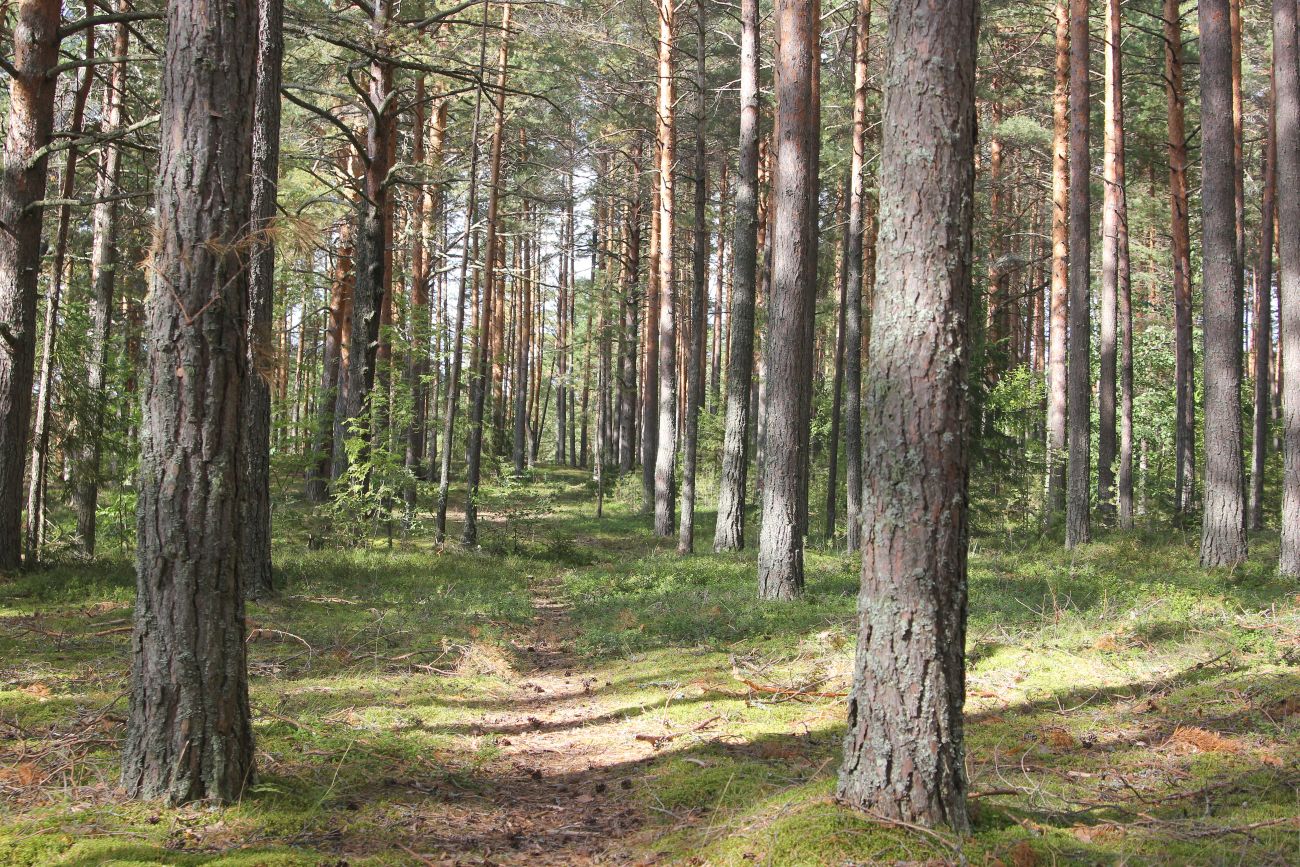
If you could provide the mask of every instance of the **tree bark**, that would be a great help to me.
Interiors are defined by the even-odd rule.
[[[1171,231],[1173,242],[1173,288],[1175,311],[1175,381],[1176,403],[1175,484],[1175,514],[1181,516],[1191,511],[1195,500],[1195,415],[1192,325],[1191,244],[1190,239],[1187,170],[1188,161],[1182,64],[1182,34],[1179,0],[1164,0],[1165,80],[1167,102],[1171,213]]]
[[[721,162],[718,191],[719,205],[717,228],[718,250],[713,307],[712,331],[711,335],[708,410],[709,414],[716,414],[721,398],[721,376],[723,357],[724,334],[727,258],[728,245],[726,232],[729,185],[729,169],[727,160]]]
[[[1089,542],[1090,434],[1090,306],[1090,221],[1091,211],[1089,179],[1090,105],[1088,0],[1070,0],[1070,248],[1068,277],[1070,328],[1068,358],[1068,429],[1069,463],[1067,487],[1066,548]]]
[[[619,460],[620,474],[631,473],[635,459],[635,424],[637,408],[637,354],[638,314],[640,303],[638,292],[640,265],[642,199],[641,194],[641,141],[634,146],[630,162],[631,194],[625,233],[627,241],[626,245],[623,287],[623,331],[620,384],[620,409]]]
[[[812,372],[808,357],[811,337],[809,325],[815,311],[817,223],[815,190],[817,183],[817,124],[816,55],[819,44],[819,4],[779,0],[775,20],[778,50],[776,55],[777,103],[775,134],[781,151],[773,181],[774,217],[772,269],[766,348],[767,399],[763,408],[766,434],[758,572],[759,598],[770,600],[796,598],[803,590],[803,539],[806,511],[806,424]]]
[[[1276,213],[1276,193],[1277,149],[1274,89],[1271,83],[1268,121],[1264,149],[1262,172],[1263,178],[1258,259],[1254,277],[1254,313],[1253,320],[1254,370],[1253,432],[1251,455],[1251,488],[1249,506],[1250,530],[1262,530],[1264,525],[1263,504],[1265,466],[1268,453],[1271,411],[1270,402],[1270,366],[1272,346],[1272,315],[1271,294],[1273,278],[1274,228]]]
[[[672,0],[658,0],[659,22],[657,84],[657,131],[659,166],[659,183],[658,310],[659,314],[658,343],[659,376],[657,442],[654,475],[654,531],[657,536],[669,537],[673,530],[673,519],[677,433],[676,306],[674,253],[675,243],[674,171],[675,167],[675,85],[673,57],[675,6]]]
[[[249,598],[260,598],[272,593],[270,474],[271,401],[267,378],[274,307],[275,255],[272,227],[276,214],[279,158],[283,43],[283,0],[258,0],[259,13],[254,114],[252,215],[253,245],[250,252],[249,309],[247,340],[249,375],[245,377],[245,439],[243,443],[240,528],[244,589]]]
[[[759,134],[758,55],[759,21],[758,0],[741,0],[740,111],[739,155],[734,204],[735,211],[732,249],[733,279],[729,317],[729,345],[724,420],[722,472],[714,540],[714,551],[741,550],[744,546],[745,503],[748,471],[751,401],[754,361],[754,319],[757,270]]]
[[[411,402],[411,415],[406,427],[404,465],[410,475],[403,492],[408,517],[414,513],[417,497],[416,480],[428,476],[423,465],[430,414],[427,400],[431,329],[430,302],[432,243],[435,231],[434,222],[438,208],[435,186],[427,181],[412,193],[411,239],[410,344],[405,372],[406,384]],[[436,118],[442,103],[433,107],[433,119],[427,126],[434,140],[435,159],[426,153],[426,106],[427,94],[424,74],[416,78],[412,125],[412,164],[426,170],[432,166],[435,172],[442,165]]]
[[[849,221],[845,249],[848,291],[845,321],[845,388],[846,516],[847,550],[854,554],[861,548],[862,470],[862,378],[861,374],[863,337],[862,305],[863,287],[863,249],[867,206],[864,174],[867,128],[868,65],[871,9],[870,0],[859,0],[856,18],[854,94]]]
[[[1068,0],[1057,0],[1055,7],[1056,29],[1055,81],[1053,103],[1052,224],[1052,258],[1050,304],[1050,340],[1048,374],[1047,440],[1047,461],[1048,467],[1046,517],[1049,527],[1065,509],[1066,489],[1067,387],[1067,326],[1069,302],[1068,274],[1069,262],[1069,143],[1070,32]]]
[[[368,464],[368,447],[375,424],[372,401],[381,349],[381,332],[390,302],[388,289],[391,264],[388,247],[391,234],[388,176],[394,157],[392,144],[395,133],[395,100],[393,96],[393,64],[386,59],[376,58],[371,61],[368,101],[364,185],[356,230],[355,277],[347,386],[342,396],[344,429],[335,444],[334,477],[343,476],[349,462],[346,440],[360,438],[363,446],[358,453],[359,463]],[[372,38],[381,45],[390,30],[393,0],[376,0],[371,18]]]
[[[851,175],[846,178],[838,218],[842,228],[837,266],[836,283],[838,290],[834,351],[832,362],[832,396],[829,439],[827,446],[827,464],[823,536],[827,544],[834,539],[839,492],[839,452],[843,403],[847,305],[849,288],[847,265],[847,251],[850,228],[848,212],[852,180]]]
[[[1098,462],[1097,505],[1102,520],[1112,520],[1117,512],[1115,466],[1118,446],[1116,425],[1117,381],[1117,322],[1121,281],[1128,278],[1120,273],[1120,250],[1124,202],[1123,132],[1121,26],[1120,0],[1106,0],[1107,36],[1105,42],[1104,139],[1104,204],[1103,208],[1101,277],[1099,307]]]
[[[1230,0],[1199,0],[1203,176],[1202,187],[1202,257],[1204,300],[1205,477],[1201,556],[1202,567],[1232,567],[1245,561],[1247,551],[1240,395],[1242,360],[1242,300],[1235,220],[1236,162],[1233,105],[1232,44]]]
[[[49,449],[49,422],[54,374],[54,357],[63,289],[71,282],[73,267],[66,254],[71,220],[71,205],[65,203],[73,197],[81,148],[73,146],[68,148],[64,165],[60,196],[66,202],[59,206],[53,261],[50,272],[50,288],[47,295],[35,418],[33,430],[24,556],[28,565],[39,563],[44,543],[46,477]],[[75,93],[68,131],[74,136],[82,135],[85,108],[95,77],[91,65],[83,70]],[[112,109],[110,95],[121,92],[122,63],[112,64],[105,90],[104,114],[108,115]],[[85,60],[94,60],[96,44],[95,28],[90,26],[85,35]],[[104,142],[101,152],[116,150],[115,143]],[[124,56],[127,49],[123,43],[114,56]],[[92,433],[86,438],[98,447],[98,437]],[[86,15],[94,14],[93,0],[86,7]],[[87,425],[87,432],[98,432],[98,425]],[[119,37],[124,25],[119,24]]]
[[[253,779],[254,760],[246,665],[242,562],[239,537],[244,378],[248,375],[243,324],[248,312],[247,235],[252,215],[253,129],[256,77],[245,50],[258,39],[258,0],[197,4],[176,0],[168,4],[152,285],[146,301],[148,350],[143,393],[138,517],[137,588],[129,708],[121,780],[130,796],[179,803],[200,800],[234,803]]]
[[[1297,45],[1297,4],[1291,0],[1274,0],[1272,8],[1275,88],[1275,130],[1277,165],[1276,186],[1280,260],[1279,283],[1282,430],[1284,467],[1279,572],[1287,577],[1300,577],[1300,234],[1295,231],[1300,224],[1300,54]]]
[[[309,467],[306,488],[307,499],[313,503],[322,504],[327,500],[334,442],[334,423],[337,399],[345,376],[344,348],[348,342],[345,332],[350,319],[349,302],[353,280],[352,265],[352,224],[346,220],[339,228],[335,246],[335,260],[325,334],[322,364],[322,373],[317,399],[316,426],[311,447],[316,460]]]
[[[40,272],[43,208],[40,204],[45,195],[48,157],[45,150],[52,137],[56,76],[49,74],[58,62],[61,3],[56,0],[19,0],[14,20],[12,65],[18,74],[11,77],[9,104],[4,150],[4,170],[0,178],[0,259],[0,572],[20,566],[22,494],[35,359],[37,287]]]
[[[705,385],[705,337],[708,327],[706,308],[706,289],[710,253],[707,223],[707,66],[704,0],[697,0],[696,104],[694,170],[694,240],[689,342],[686,347],[686,411],[684,420],[681,510],[677,551],[683,555],[693,553],[699,418]]]
[[[916,0],[895,0],[891,5],[883,119],[884,139],[880,173],[880,241],[883,246],[873,318],[864,432],[866,485],[862,579],[855,673],[838,795],[849,804],[884,819],[969,833],[963,728],[965,627],[967,606],[967,381],[975,110],[976,2],[968,0],[947,3],[941,17]]]
[[[522,205],[521,221],[524,227],[522,262],[521,274],[515,285],[519,294],[519,314],[516,321],[515,372],[513,395],[513,424],[512,455],[513,469],[516,477],[522,478],[527,468],[528,384],[531,375],[529,338],[532,330],[532,312],[531,279],[528,273],[531,254],[527,232],[530,219],[530,205],[526,200]]]

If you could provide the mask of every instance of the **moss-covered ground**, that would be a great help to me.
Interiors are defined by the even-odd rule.
[[[1248,566],[1232,574],[1200,571],[1193,537],[1171,530],[1109,535],[1070,556],[1052,538],[975,538],[971,563],[967,737],[976,831],[968,840],[875,823],[834,802],[858,578],[852,559],[829,550],[809,552],[807,598],[781,606],[755,602],[752,554],[680,557],[652,537],[632,502],[615,496],[595,519],[589,484],[579,471],[540,470],[529,485],[487,490],[482,550],[435,546],[425,524],[365,543],[307,551],[308,522],[287,507],[277,519],[276,598],[250,605],[250,668],[259,778],[239,805],[222,808],[131,803],[116,791],[134,570],[123,555],[0,578],[0,864],[332,865],[642,863],[812,865],[896,863],[1047,864],[1300,864],[1300,586],[1273,577],[1276,541],[1259,535]],[[713,515],[703,513],[700,550],[708,550]]]

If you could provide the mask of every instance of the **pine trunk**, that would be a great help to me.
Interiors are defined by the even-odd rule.
[[[963,719],[967,591],[967,384],[975,118],[976,2],[955,0],[937,17],[902,3],[891,4],[883,119],[884,139],[880,173],[880,241],[883,246],[873,316],[864,425],[866,485],[862,577],[855,673],[838,795],[849,804],[883,820],[969,833]]]
[[[758,243],[759,96],[758,85],[759,59],[758,53],[759,19],[758,0],[741,0],[740,112],[739,157],[735,195],[735,211],[732,261],[734,272],[728,321],[729,336],[722,472],[714,540],[714,551],[740,550],[744,547],[745,513],[748,468],[752,385],[754,376],[754,322]]]
[[[1273,0],[1273,28],[1275,95],[1274,100],[1277,167],[1276,186],[1280,262],[1279,283],[1282,431],[1284,465],[1279,572],[1288,577],[1300,577],[1300,234],[1293,230],[1300,225],[1300,55],[1297,45],[1297,4],[1292,0]]]
[[[1249,506],[1250,530],[1261,530],[1264,526],[1263,504],[1265,467],[1268,454],[1271,412],[1270,401],[1271,384],[1272,318],[1271,292],[1273,279],[1274,229],[1276,210],[1276,175],[1277,153],[1274,94],[1270,92],[1268,123],[1265,140],[1262,171],[1263,181],[1258,259],[1254,277],[1253,358],[1254,394],[1252,423],[1253,429],[1251,456],[1251,488]]]
[[[1050,341],[1048,371],[1047,460],[1048,467],[1046,516],[1049,527],[1064,512],[1066,496],[1067,378],[1067,323],[1069,308],[1068,270],[1069,264],[1069,122],[1070,36],[1068,0],[1057,0],[1055,7],[1056,29],[1055,79],[1053,107],[1052,220],[1051,224],[1052,256],[1050,303]]]
[[[773,182],[774,217],[771,289],[769,298],[766,349],[767,400],[763,408],[766,432],[758,570],[759,598],[768,600],[793,599],[804,591],[803,537],[806,524],[807,411],[812,385],[810,324],[815,313],[817,221],[816,207],[817,165],[817,123],[816,56],[819,45],[819,3],[779,0],[775,18],[778,51],[776,55],[777,97],[775,136],[781,149]]]
[[[1233,110],[1232,37],[1230,0],[1200,0],[1202,137],[1202,255],[1204,303],[1205,476],[1201,558],[1203,567],[1232,567],[1245,561],[1247,550],[1244,494],[1243,437],[1240,404],[1242,361],[1242,286],[1236,234],[1235,204],[1237,167]]]
[[[245,49],[258,39],[258,0],[197,4],[176,0],[168,4],[152,285],[146,301],[146,359],[139,478],[137,585],[129,711],[122,764],[122,785],[132,797],[180,803],[201,800],[234,803],[252,781],[254,760],[245,653],[245,623],[239,525],[242,473],[244,378],[248,375],[242,324],[247,316],[249,274],[243,256],[253,211],[253,109],[257,81]]]
[[[41,260],[43,208],[40,204],[45,195],[48,157],[45,149],[52,137],[56,76],[49,74],[58,62],[60,0],[20,0],[14,17],[12,65],[18,73],[11,80],[0,190],[0,261],[0,355],[0,572],[20,566],[22,493],[35,361],[37,290]]]
[[[254,116],[252,211],[254,242],[250,252],[249,315],[247,339],[249,374],[245,379],[244,412],[246,427],[241,464],[241,550],[244,587],[249,598],[263,597],[272,593],[271,544],[270,469],[271,402],[267,379],[270,350],[270,332],[274,306],[275,250],[271,228],[276,215],[280,140],[281,92],[283,45],[283,0],[259,0],[259,23]]]

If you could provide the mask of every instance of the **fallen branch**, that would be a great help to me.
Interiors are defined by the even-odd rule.
[[[683,735],[702,731],[721,719],[721,716],[714,716],[686,731],[661,735],[639,734],[635,735],[635,740],[651,743],[656,750],[663,745]]]
[[[815,698],[845,698],[848,693],[832,693],[811,691],[806,688],[799,688],[795,689],[762,685],[746,679],[742,679],[743,683],[755,692],[777,695],[790,698],[810,697]]]

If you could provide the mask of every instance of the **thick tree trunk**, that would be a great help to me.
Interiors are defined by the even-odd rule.
[[[1277,146],[1274,97],[1271,91],[1262,169],[1263,181],[1258,259],[1254,277],[1253,354],[1254,369],[1253,433],[1251,455],[1251,488],[1249,506],[1249,525],[1251,530],[1262,530],[1264,525],[1263,506],[1265,466],[1268,453],[1270,416],[1270,366],[1272,347],[1272,317],[1271,292],[1273,279],[1274,227],[1276,212],[1276,180]]]
[[[498,222],[501,187],[501,171],[505,121],[505,95],[509,50],[511,6],[507,4],[503,6],[495,99],[496,117],[491,156],[484,261],[478,329],[475,341],[473,372],[470,384],[470,413],[467,449],[467,489],[462,544],[471,548],[477,545],[477,498],[480,481],[486,404],[492,371],[492,308],[499,242]]]
[[[866,445],[863,559],[856,666],[838,794],[841,799],[876,816],[927,827],[946,826],[961,835],[969,831],[963,728],[965,627],[967,606],[967,378],[975,108],[976,2],[968,0],[947,3],[944,16],[932,15],[911,0],[895,0],[891,5],[883,123],[885,134],[880,174],[880,240],[884,246],[873,313],[864,432]]]
[[[11,79],[4,151],[4,170],[0,177],[0,249],[0,572],[20,565],[22,493],[35,361],[37,288],[40,269],[43,208],[39,203],[45,196],[48,155],[45,150],[52,136],[56,76],[49,74],[58,62],[60,0],[19,0],[14,19],[12,64],[17,73]]]
[[[168,28],[163,77],[157,219],[150,293],[146,302],[148,351],[143,395],[138,519],[137,588],[129,712],[122,765],[122,785],[131,796],[179,803],[198,800],[235,802],[252,781],[254,760],[245,654],[245,625],[239,532],[244,379],[248,374],[244,348],[249,276],[244,254],[252,213],[254,71],[245,50],[258,39],[258,0],[230,0],[204,5],[175,0],[168,4]]]
[[[1201,558],[1203,567],[1231,567],[1245,561],[1247,550],[1244,495],[1243,440],[1240,401],[1242,361],[1242,293],[1235,218],[1236,163],[1234,137],[1231,17],[1230,0],[1200,0],[1202,137],[1203,180],[1202,185],[1202,256],[1204,299],[1205,476]]]
[[[1243,130],[1244,110],[1242,83],[1242,31],[1241,0],[1229,0],[1229,18],[1231,51],[1230,62],[1233,138],[1232,147],[1236,168],[1234,175],[1234,213],[1236,249],[1238,269],[1237,283],[1244,288],[1244,273],[1246,253],[1245,226],[1244,152]]]
[[[1175,381],[1176,403],[1175,472],[1175,513],[1180,516],[1192,511],[1195,499],[1195,433],[1194,362],[1192,346],[1192,314],[1191,249],[1189,221],[1187,168],[1188,160],[1182,64],[1182,32],[1179,0],[1164,0],[1165,78],[1167,102],[1171,213],[1171,231],[1173,242],[1173,289],[1175,312]]]
[[[1053,106],[1052,219],[1051,227],[1052,251],[1050,306],[1050,343],[1048,373],[1047,440],[1047,463],[1048,467],[1046,517],[1049,527],[1065,509],[1066,487],[1067,387],[1067,328],[1069,300],[1068,276],[1069,258],[1069,166],[1068,159],[1070,56],[1070,36],[1068,0],[1055,0],[1056,30],[1055,80]]]
[[[252,211],[254,242],[250,251],[247,344],[249,375],[245,377],[244,416],[246,426],[241,463],[241,551],[244,588],[249,598],[263,597],[272,593],[270,478],[271,403],[267,377],[271,351],[271,326],[274,309],[275,257],[272,227],[276,214],[279,158],[283,43],[283,0],[258,0],[259,20],[254,117]]]
[[[775,19],[778,48],[775,65],[778,84],[775,136],[781,145],[773,182],[774,213],[772,272],[766,345],[767,401],[763,408],[766,433],[758,572],[759,597],[763,599],[791,599],[803,593],[803,539],[806,511],[806,409],[812,385],[809,324],[815,312],[817,223],[815,190],[817,185],[817,124],[816,55],[819,44],[819,4],[779,0]]]
[[[1297,6],[1294,0],[1273,0],[1273,29],[1275,94],[1274,101],[1277,166],[1276,185],[1280,261],[1279,284],[1282,428],[1284,466],[1279,571],[1289,577],[1300,577],[1300,234],[1295,229],[1300,226],[1300,53],[1297,46]]]
[[[705,337],[708,326],[706,307],[706,289],[710,254],[707,221],[707,66],[704,0],[697,0],[696,104],[694,170],[694,239],[689,341],[686,346],[686,409],[683,428],[683,459],[678,554],[693,554],[699,419],[705,386]]]
[[[657,442],[654,470],[654,533],[666,538],[672,534],[674,522],[675,467],[677,444],[677,399],[676,330],[674,182],[675,158],[675,85],[673,57],[675,6],[672,0],[658,0],[659,18],[657,85],[657,130],[659,165],[659,183],[658,310],[659,314],[658,351],[659,376]]]
[[[1088,0],[1070,0],[1070,198],[1069,313],[1070,317],[1068,407],[1069,468],[1067,486],[1066,544],[1069,548],[1089,541],[1090,455],[1090,308],[1089,303],[1090,281],[1090,105]]]
[[[729,343],[721,482],[714,540],[714,551],[738,550],[744,548],[745,510],[749,453],[751,399],[754,368],[754,322],[758,243],[758,154],[759,136],[758,55],[759,15],[758,0],[741,0],[740,111],[739,158],[735,196],[735,211],[732,261],[734,270],[729,317]]]

